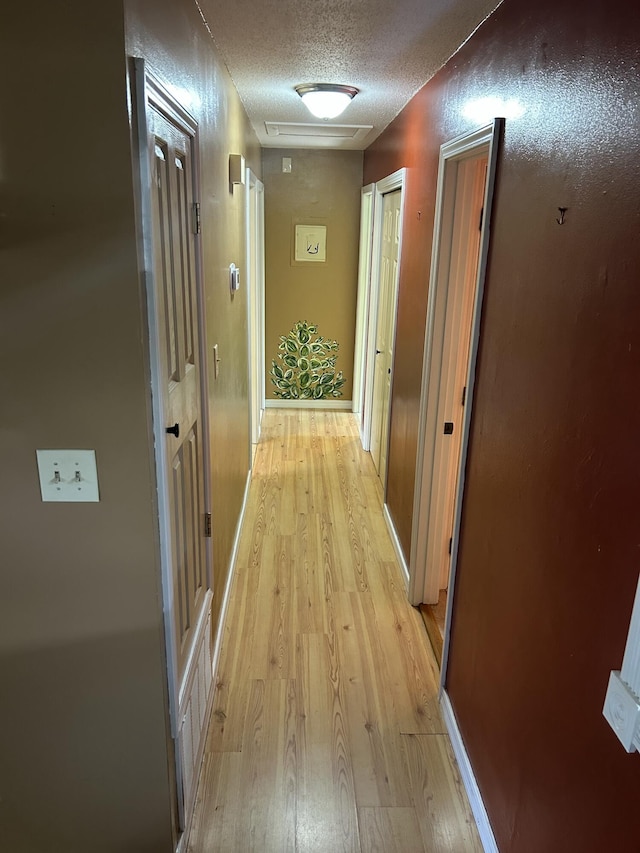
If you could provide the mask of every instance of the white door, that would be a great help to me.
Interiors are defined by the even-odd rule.
[[[212,601],[211,518],[207,511],[209,497],[206,380],[204,365],[204,300],[201,288],[198,250],[199,210],[194,198],[197,181],[197,127],[194,120],[145,69],[144,60],[135,60],[142,246],[149,318],[152,394],[162,570],[162,584],[168,676],[169,714],[175,754],[177,822],[184,829],[194,806],[197,777],[212,698],[212,651],[211,606]]]
[[[372,396],[371,437],[370,450],[377,471],[384,487],[386,472],[392,368],[398,273],[401,205],[401,191],[397,190],[383,196],[382,227],[382,240],[379,271],[379,288],[375,343],[375,356]]]
[[[454,513],[462,437],[463,410],[466,399],[466,382],[478,266],[481,221],[487,166],[487,153],[463,160],[457,166],[452,242],[448,272],[444,333],[437,417],[437,425],[433,477],[434,500],[429,522],[427,552],[428,579],[426,584],[424,602],[437,603],[440,590],[448,589]]]
[[[205,534],[204,496],[204,466],[197,303],[194,222],[192,138],[152,107],[147,111],[151,165],[155,279],[161,380],[164,385],[163,401],[165,428],[165,453],[170,515],[171,562],[174,603],[172,618],[178,668],[178,681],[182,683],[194,634],[203,607],[208,586]]]

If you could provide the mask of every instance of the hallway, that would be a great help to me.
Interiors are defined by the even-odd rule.
[[[354,414],[319,410],[266,409],[258,447],[225,628],[212,715],[189,844],[190,853],[225,851],[272,853],[358,851],[460,853],[482,849],[440,714],[437,699],[438,671],[418,612],[408,604],[402,579],[382,513],[379,484],[370,456],[361,449]]]

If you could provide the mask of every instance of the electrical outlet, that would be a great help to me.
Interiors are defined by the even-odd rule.
[[[99,502],[99,497],[95,450],[36,450],[42,502]]]

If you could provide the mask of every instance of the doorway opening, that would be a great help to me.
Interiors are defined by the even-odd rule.
[[[395,338],[404,199],[405,169],[401,169],[363,191],[363,210],[368,211],[369,227],[361,229],[361,271],[359,285],[356,340],[361,342],[360,350],[363,354],[358,367],[361,408],[361,438],[363,448],[370,452],[381,481],[383,497],[386,491],[386,468],[389,433],[391,395],[393,379],[393,357]]]
[[[250,467],[253,467],[253,459],[260,434],[260,428],[265,406],[265,363],[264,302],[265,268],[264,220],[264,185],[253,173],[250,168],[247,168],[246,223],[246,238],[247,252],[246,265],[248,281],[247,291],[248,321],[249,376],[250,420]]]
[[[361,441],[364,446],[364,400],[366,357],[367,321],[369,309],[373,238],[373,224],[374,184],[369,184],[361,190],[361,203],[357,301],[354,352],[352,411],[359,416],[359,430]]]
[[[436,212],[428,302],[428,311],[423,366],[417,466],[410,565],[409,599],[415,605],[420,605],[444,677],[464,484],[464,478],[484,281],[489,242],[491,210],[499,138],[503,125],[503,119],[495,119],[491,125],[441,146],[436,204]]]

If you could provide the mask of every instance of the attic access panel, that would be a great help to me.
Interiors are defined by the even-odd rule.
[[[324,122],[320,123],[264,122],[268,137],[280,137],[282,141],[317,138],[325,140],[333,139],[360,142],[364,140],[374,127],[370,125],[345,125],[329,124]]]

